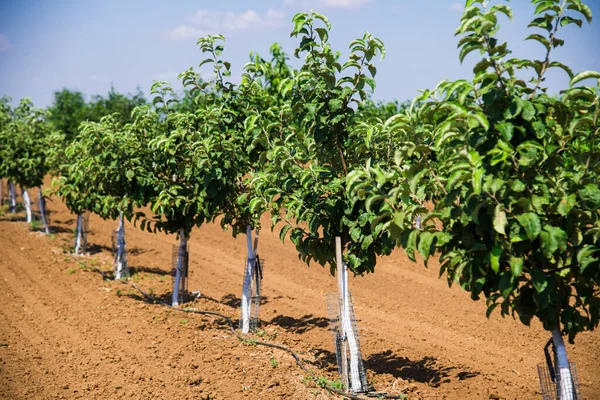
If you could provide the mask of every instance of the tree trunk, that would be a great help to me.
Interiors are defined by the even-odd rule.
[[[183,271],[184,266],[183,266],[185,254],[187,250],[187,239],[184,228],[179,229],[180,243],[178,253],[176,271],[175,281],[173,286],[172,301],[172,306],[179,306],[179,291],[181,283]]]
[[[346,375],[348,378],[348,389],[355,393],[362,392],[367,389],[362,387],[360,372],[360,353],[356,336],[353,328],[351,310],[350,298],[348,286],[348,270],[346,265],[342,259],[342,253],[341,238],[336,237],[336,256],[338,268],[338,286],[340,298],[340,316],[342,331],[348,346],[350,359],[349,366],[350,370],[348,372],[348,365],[341,366],[346,369]]]
[[[248,334],[250,327],[250,319],[251,297],[251,291],[252,277],[253,277],[256,260],[252,242],[252,227],[248,224],[246,233],[247,239],[247,262],[244,277],[242,296],[241,302],[242,314],[242,325],[241,329],[243,334]]]
[[[120,212],[119,217],[119,225],[117,231],[117,249],[116,260],[115,279],[120,279],[127,278],[128,274],[125,256],[125,242],[124,219],[123,214],[124,213]]]
[[[14,185],[10,179],[8,185],[9,185],[10,197],[10,212],[12,213],[16,213],[16,204],[17,206],[16,199],[16,195]]]
[[[32,223],[33,217],[32,219],[31,201],[27,190],[22,187],[21,188],[22,192],[22,196],[26,211],[26,222],[30,224]]]
[[[576,400],[576,395],[566,350],[562,335],[559,327],[552,330],[552,337],[555,350],[555,369],[557,385],[558,399],[561,400]]]
[[[74,250],[75,255],[81,255],[83,251],[84,240],[83,239],[83,219],[81,214],[77,214],[77,220],[75,238],[75,252]]]
[[[42,189],[40,185],[38,188],[38,197],[40,213],[42,221],[45,234],[50,234],[50,231],[47,220],[46,209],[45,198],[42,192]]]

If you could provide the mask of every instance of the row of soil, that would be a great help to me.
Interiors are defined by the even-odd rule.
[[[229,333],[227,325],[205,316],[180,313],[149,302],[128,284],[106,280],[93,270],[111,271],[111,234],[117,223],[90,216],[89,255],[78,260],[70,256],[75,218],[59,200],[51,199],[53,236],[48,237],[30,230],[20,214],[0,216],[0,345],[0,398],[14,399],[97,398],[159,399],[169,397],[204,399],[322,399],[332,397],[306,376],[288,353],[239,341]],[[540,397],[536,366],[543,361],[543,347],[549,336],[536,322],[527,328],[518,321],[495,314],[486,320],[484,299],[473,303],[468,294],[438,278],[438,266],[431,262],[429,268],[410,262],[401,251],[379,261],[375,274],[350,279],[365,366],[369,380],[378,391],[405,395],[410,399],[531,399]],[[279,242],[278,232],[262,229],[258,251],[265,261],[260,329],[256,338],[290,346],[323,378],[335,382],[337,372],[325,296],[336,290],[336,282],[327,268],[301,263],[292,244]],[[244,237],[234,239],[216,223],[195,230],[191,235],[189,290],[202,293],[191,305],[199,309],[215,311],[237,319],[246,247]],[[170,291],[171,252],[176,237],[144,232],[127,222],[125,230],[132,274],[131,282],[158,298],[166,298]],[[577,365],[583,398],[600,399],[600,334],[593,332],[579,335],[575,345],[567,345],[570,356]]]

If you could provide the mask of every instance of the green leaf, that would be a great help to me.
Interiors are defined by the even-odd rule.
[[[505,228],[508,223],[506,213],[502,204],[498,204],[495,208],[493,226],[496,231],[497,232],[503,235],[506,235]]]
[[[524,39],[527,40],[534,40],[539,42],[540,43],[548,50],[550,49],[550,44],[549,40],[545,37],[539,34],[531,34]]]
[[[500,260],[503,253],[503,251],[502,247],[498,245],[494,247],[490,253],[490,261],[492,270],[496,273],[499,273],[500,267]]]
[[[429,259],[432,244],[435,237],[434,233],[424,231],[419,233],[418,237],[419,241],[418,246],[418,250],[424,260],[425,265],[427,265],[428,257]]]
[[[571,80],[575,77],[574,76],[572,69],[564,64],[557,61],[554,61],[549,64],[549,68],[559,68],[566,72]]]
[[[511,271],[511,273],[513,277],[517,277],[521,275],[523,270],[523,265],[524,261],[523,258],[519,257],[511,256],[509,259],[509,263]]]
[[[547,225],[544,226],[544,230],[540,232],[540,237],[542,246],[542,250],[546,258],[551,258],[554,253],[559,249],[562,251],[566,250],[567,244],[567,240],[568,236],[565,231],[560,228]]]
[[[560,202],[557,208],[558,213],[563,216],[567,216],[572,208],[575,206],[576,202],[576,195],[574,194],[570,194],[570,195],[563,197]]]
[[[579,194],[583,202],[587,203],[591,208],[598,209],[600,208],[600,187],[596,184],[589,184],[579,191]]]
[[[571,80],[569,84],[571,86],[572,86],[584,80],[589,79],[596,79],[600,80],[600,72],[592,71],[584,71],[574,76]]]
[[[472,179],[471,182],[473,185],[473,193],[477,194],[481,194],[481,183],[483,179],[483,175],[485,171],[481,168],[477,168],[473,173]]]
[[[281,231],[279,236],[282,243],[286,242],[285,241],[285,237],[290,229],[293,227],[287,223],[286,225],[282,227]]]
[[[414,262],[416,261],[415,254],[416,244],[419,231],[414,229],[412,230],[405,230],[402,234],[401,243],[406,253],[410,260]]]
[[[465,57],[470,53],[476,50],[483,50],[483,46],[477,42],[473,42],[475,43],[467,44],[462,47],[459,53],[459,59],[461,63],[462,63]]]
[[[547,288],[548,284],[548,276],[545,272],[538,268],[534,268],[531,272],[531,274],[533,286],[538,293],[542,292]]]
[[[541,224],[538,215],[534,213],[527,213],[519,215],[516,217],[518,221],[525,230],[527,235],[529,239],[533,241],[539,236],[541,229]]]
[[[565,26],[571,24],[575,24],[579,27],[581,28],[582,26],[582,20],[570,17],[571,16],[563,16],[560,20],[560,24],[561,26]]]
[[[510,142],[513,136],[514,126],[512,123],[508,122],[503,122],[495,125],[495,126],[498,131],[507,142]]]
[[[600,250],[597,246],[591,245],[586,245],[578,251],[577,256],[577,262],[582,274],[585,274],[586,270],[590,264],[598,262],[598,258],[592,255]]]

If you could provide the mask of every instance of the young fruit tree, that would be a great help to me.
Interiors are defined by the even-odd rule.
[[[123,212],[129,219],[133,214],[133,209],[140,204],[137,182],[141,179],[135,166],[142,154],[136,142],[130,142],[125,124],[131,121],[131,112],[136,106],[145,104],[145,100],[141,94],[129,95],[120,94],[112,87],[107,96],[94,96],[92,101],[86,103],[81,92],[73,92],[66,89],[55,93],[54,103],[50,109],[53,114],[51,120],[54,126],[64,132],[69,144],[59,158],[61,162],[61,176],[55,183],[57,193],[63,197],[68,208],[77,215],[74,252],[78,255],[85,252],[86,238],[86,221],[82,213],[89,211],[98,214],[103,218],[120,219],[116,232],[115,265],[115,275],[117,279],[127,278],[127,271]]]
[[[483,56],[475,66],[473,80],[441,83],[434,91],[425,91],[418,99],[417,125],[427,128],[424,142],[417,146],[409,141],[397,147],[394,166],[370,165],[351,174],[347,183],[352,194],[366,200],[368,214],[379,217],[373,227],[396,238],[414,262],[417,251],[425,261],[438,252],[441,274],[447,274],[449,284],[458,283],[476,300],[483,296],[487,299],[487,316],[498,306],[501,314],[517,316],[527,326],[535,316],[551,334],[555,350],[553,395],[562,400],[577,398],[577,384],[573,377],[562,337],[566,334],[571,342],[579,332],[596,329],[600,320],[600,147],[598,140],[600,108],[600,73],[589,71],[574,75],[569,67],[550,58],[553,50],[565,43],[560,37],[563,28],[573,24],[581,26],[583,18],[591,22],[590,9],[578,0],[534,1],[536,18],[528,25],[536,31],[526,39],[539,42],[543,51],[540,59],[511,58],[507,43],[496,40],[500,13],[512,19],[513,12],[507,5],[468,0],[458,31],[461,61],[475,50]],[[547,72],[558,67],[571,77],[570,87],[553,96],[548,94],[545,84]],[[423,214],[423,226],[418,230],[411,224],[417,214]],[[588,81],[595,86],[582,86]]]
[[[45,200],[41,188],[44,177],[55,169],[53,153],[60,144],[62,137],[52,132],[51,128],[47,121],[47,111],[34,107],[30,99],[24,98],[12,112],[12,118],[0,132],[0,159],[2,159],[4,174],[10,179],[12,196],[14,200],[14,190],[13,183],[21,185],[28,223],[32,223],[33,219],[32,215],[31,202],[27,189],[37,187],[40,212],[45,233],[49,235],[49,227],[47,221],[45,207]]]
[[[377,255],[390,253],[394,246],[387,233],[371,232],[369,214],[365,212],[361,200],[348,199],[345,186],[346,176],[351,169],[363,164],[374,151],[373,142],[357,133],[358,120],[355,109],[367,99],[367,86],[374,90],[376,68],[372,61],[376,56],[385,54],[382,42],[368,34],[350,44],[350,57],[343,65],[329,43],[330,22],[323,16],[316,13],[294,15],[292,36],[301,38],[295,53],[296,58],[304,54],[304,63],[297,73],[280,82],[278,89],[285,102],[271,106],[247,121],[247,130],[254,132],[256,143],[268,149],[262,154],[263,168],[255,173],[252,182],[254,194],[249,209],[254,212],[269,211],[273,217],[273,224],[284,222],[280,235],[282,241],[289,232],[301,259],[307,262],[315,261],[322,265],[329,264],[332,276],[338,268],[339,286],[339,316],[342,328],[337,345],[348,347],[350,363],[339,360],[339,364],[349,381],[342,382],[347,389],[357,393],[368,390],[362,371],[362,363],[349,296],[346,265],[355,275],[373,271]]]
[[[158,107],[145,106],[136,108],[133,112],[135,119],[130,128],[135,137],[143,138],[147,148],[145,155],[144,173],[147,178],[143,187],[146,201],[154,215],[150,217],[139,211],[135,216],[142,229],[178,234],[180,241],[177,256],[172,304],[176,306],[181,303],[186,277],[187,241],[193,228],[214,220],[222,211],[226,203],[236,196],[232,183],[237,175],[239,158],[233,156],[243,152],[231,132],[224,128],[224,123],[230,117],[226,108],[220,106],[216,100],[210,106],[198,108],[195,113],[176,111],[177,107],[169,107],[173,100],[168,98],[174,91],[164,82],[156,82],[153,87],[154,102]],[[187,72],[181,75],[185,83],[195,79]]]
[[[94,213],[106,219],[118,219],[119,223],[116,232],[116,239],[114,269],[115,279],[127,279],[129,272],[126,257],[124,218],[132,219],[135,208],[145,205],[144,183],[145,185],[144,167],[146,152],[143,141],[130,134],[129,125],[123,126],[118,119],[118,113],[103,117],[99,122],[82,122],[78,136],[64,151],[68,162],[57,181],[57,193],[64,198],[70,208],[79,215],[87,211]],[[76,254],[80,254],[80,240],[76,244]],[[81,223],[77,223],[80,232]]]
[[[241,83],[237,86],[226,80],[230,75],[230,64],[220,58],[224,48],[225,37],[219,35],[202,37],[197,42],[203,54],[209,56],[199,65],[212,64],[214,71],[214,79],[208,82],[202,81],[197,73],[190,69],[181,74],[188,99],[183,107],[175,107],[199,115],[209,113],[216,124],[212,130],[207,131],[202,135],[214,135],[212,139],[228,145],[220,147],[220,156],[224,160],[219,172],[227,178],[220,184],[220,190],[228,195],[218,199],[219,203],[215,213],[221,217],[221,226],[225,229],[231,228],[234,237],[241,233],[246,233],[248,251],[242,288],[240,328],[243,334],[255,329],[258,319],[258,308],[260,304],[260,287],[262,276],[262,265],[257,253],[260,214],[251,211],[249,201],[251,194],[249,183],[254,172],[262,167],[261,154],[265,147],[254,141],[254,132],[246,130],[246,119],[255,117],[261,110],[282,102],[276,87],[282,80],[290,77],[293,72],[286,62],[288,57],[277,44],[271,47],[272,61],[266,61],[256,54],[251,53],[249,62],[245,65]],[[254,229],[256,234],[253,240]]]

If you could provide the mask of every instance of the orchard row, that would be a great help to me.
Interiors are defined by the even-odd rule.
[[[199,66],[212,65],[214,78],[206,82],[192,67],[179,75],[185,94],[179,97],[167,82],[154,82],[152,105],[140,99],[123,97],[122,113],[109,113],[93,121],[68,110],[68,101],[51,111],[51,117],[25,100],[12,111],[4,101],[0,115],[0,176],[26,187],[39,187],[45,174],[56,174],[54,190],[77,215],[90,211],[106,218],[128,218],[144,230],[179,234],[183,249],[192,230],[218,218],[225,229],[249,235],[249,274],[257,252],[250,239],[265,212],[297,249],[300,259],[337,269],[335,238],[341,238],[343,263],[355,274],[373,272],[378,258],[401,246],[413,261],[439,255],[440,273],[469,292],[474,300],[485,296],[489,315],[497,306],[503,315],[514,315],[527,325],[536,316],[553,335],[560,350],[563,334],[573,340],[578,332],[596,329],[600,320],[600,137],[600,72],[587,71],[575,74],[567,65],[552,60],[553,49],[566,44],[560,38],[562,30],[592,19],[590,9],[579,0],[531,1],[537,6],[528,40],[539,41],[542,59],[512,58],[508,44],[495,39],[501,18],[512,19],[512,11],[506,4],[467,0],[457,34],[460,61],[473,52],[479,56],[470,79],[443,82],[403,105],[375,103],[368,98],[375,88],[376,60],[386,55],[383,42],[369,34],[350,42],[350,56],[344,62],[328,42],[332,27],[326,17],[313,12],[294,15],[291,35],[299,39],[294,54],[303,64],[295,70],[280,46],[273,44],[269,60],[252,53],[238,84],[231,83],[231,64],[222,58],[226,38],[217,34],[197,40],[204,59]],[[570,76],[570,85],[556,95],[547,92],[546,73],[556,67]]]

